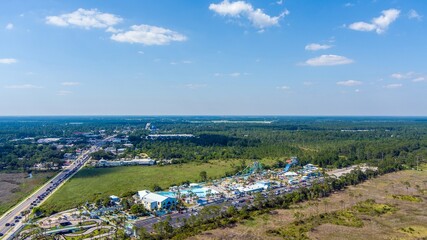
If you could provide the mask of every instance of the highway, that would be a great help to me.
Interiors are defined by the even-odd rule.
[[[36,191],[3,215],[0,219],[0,239],[10,239],[21,229],[24,224],[24,219],[29,216],[24,212],[30,212],[33,208],[41,205],[46,199],[79,170],[82,168],[90,157],[90,154],[98,150],[99,150],[101,144],[96,144],[88,150],[84,152],[69,166],[58,174],[48,182],[37,190]],[[2,238],[1,235],[5,235]]]

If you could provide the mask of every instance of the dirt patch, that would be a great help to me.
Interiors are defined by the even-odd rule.
[[[20,188],[20,185],[29,180],[27,177],[28,176],[27,174],[19,173],[1,173],[0,176],[0,204],[2,204],[8,201],[12,198],[12,193],[17,192],[19,192]]]
[[[294,217],[298,213],[306,217],[314,216],[322,213],[335,211],[349,208],[360,202],[369,199],[374,199],[377,203],[395,206],[397,210],[377,216],[364,215],[360,216],[363,223],[363,227],[349,227],[330,224],[323,224],[308,232],[307,236],[312,239],[416,239],[423,235],[425,227],[427,229],[427,197],[425,193],[427,188],[427,172],[409,170],[388,174],[336,193],[330,197],[316,201],[302,203],[294,206],[290,209],[284,210],[277,210],[275,215],[267,218],[261,216],[249,222],[238,224],[234,227],[230,228],[212,230],[189,239],[284,239],[280,236],[276,236],[268,234],[269,230],[275,230],[284,228],[296,220]],[[419,202],[407,201],[390,197],[392,195],[412,195],[418,197],[423,200]],[[412,225],[413,233],[409,229]],[[401,229],[407,229],[406,233]]]
[[[28,174],[22,173],[0,173],[0,215],[7,211],[11,207],[20,201],[24,197],[30,193],[37,187],[41,185],[47,181],[56,174],[53,172],[45,172],[41,173],[34,173],[32,178],[28,178]]]

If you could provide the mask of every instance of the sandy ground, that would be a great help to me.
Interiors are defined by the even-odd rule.
[[[299,204],[287,210],[277,210],[269,214],[264,215],[229,228],[219,229],[205,232],[189,239],[243,239],[247,240],[254,239],[281,239],[283,238],[267,235],[267,231],[283,227],[295,220],[293,214],[297,211],[301,212],[306,216],[315,215],[327,211],[327,212],[349,207],[360,201],[368,199],[374,199],[379,203],[385,203],[395,205],[399,209],[395,213],[382,215],[377,217],[369,217],[363,218],[364,226],[361,228],[356,228],[325,224],[316,228],[307,235],[312,239],[389,239],[420,239],[427,238],[427,170],[423,171],[404,171],[388,174],[356,186],[350,187],[344,191],[334,194],[330,197],[318,200],[316,205],[313,201]],[[391,194],[418,195],[424,200],[421,203],[392,199]],[[409,227],[415,229],[413,234],[404,233],[401,229]],[[408,189],[403,182],[409,181],[411,185]]]

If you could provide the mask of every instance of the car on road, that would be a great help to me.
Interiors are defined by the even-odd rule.
[[[6,223],[5,225],[6,227],[10,226],[10,223]]]
[[[4,234],[2,233],[0,233],[0,237],[4,236]]]
[[[11,223],[10,226],[15,226],[15,223]]]

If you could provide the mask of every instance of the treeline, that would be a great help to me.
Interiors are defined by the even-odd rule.
[[[375,159],[414,157],[410,154],[427,148],[427,137],[413,134],[412,130],[404,128],[392,133],[384,131],[350,132],[343,132],[335,130],[295,131],[273,131],[267,128],[261,130],[256,127],[252,130],[248,127],[236,126],[227,132],[199,133],[194,138],[186,139],[147,139],[142,132],[133,134],[129,138],[136,148],[130,149],[125,154],[132,155],[137,155],[142,152],[146,153],[154,159],[171,159],[178,163],[197,161],[205,161],[219,159],[247,159],[280,158],[287,156],[298,156],[302,164],[313,163],[323,167],[343,167]]]
[[[197,216],[192,215],[189,219],[183,219],[179,228],[173,228],[172,223],[170,218],[153,225],[154,233],[148,233],[143,229],[139,229],[138,234],[141,239],[184,239],[201,233],[201,232],[222,227],[227,227],[231,225],[251,218],[278,208],[287,209],[292,205],[303,201],[326,197],[335,192],[343,189],[351,185],[355,185],[377,176],[403,169],[403,163],[399,162],[384,160],[377,171],[369,169],[365,171],[358,169],[354,170],[340,178],[325,178],[323,182],[315,183],[311,188],[301,188],[291,193],[277,196],[271,193],[265,198],[260,194],[256,194],[252,203],[240,209],[231,206],[225,209],[221,206],[209,206],[202,209]]]
[[[64,153],[59,150],[54,146],[49,145],[23,144],[19,144],[15,145],[9,144],[0,145],[0,170],[27,170],[31,167],[38,163],[42,163],[49,162],[60,167],[61,167],[63,162],[62,160]]]

